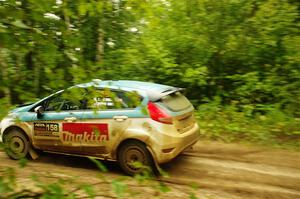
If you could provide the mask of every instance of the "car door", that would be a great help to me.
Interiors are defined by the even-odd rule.
[[[87,155],[91,155],[100,157],[104,157],[108,156],[115,143],[121,138],[123,132],[128,128],[132,121],[131,116],[136,112],[135,108],[136,106],[134,103],[130,104],[128,100],[125,96],[125,92],[117,90],[96,90],[91,97],[91,103],[89,107],[83,113],[83,117],[82,121],[84,124],[85,131],[84,138],[82,143],[82,147],[83,153]]]
[[[80,136],[75,135],[71,134],[74,126],[73,124],[80,123],[82,116],[82,105],[79,99],[74,99],[74,96],[70,97],[69,91],[64,91],[53,96],[45,100],[39,105],[44,107],[44,114],[34,116],[33,129],[33,142],[34,146],[46,151],[51,151],[60,152],[80,154],[81,150],[81,143]]]

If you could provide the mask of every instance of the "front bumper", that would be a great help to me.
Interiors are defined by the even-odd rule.
[[[153,145],[151,145],[156,147],[151,148],[154,153],[154,158],[158,164],[165,163],[173,159],[186,149],[194,145],[199,139],[200,135],[199,131],[199,127],[197,123],[195,123],[194,127],[188,131],[184,133],[180,134],[178,133],[174,133],[174,135],[167,134],[163,134],[158,140],[154,141]]]
[[[10,117],[6,117],[4,118],[0,121],[0,142],[3,142],[3,133],[7,127],[9,127],[10,124],[11,126],[12,120]]]

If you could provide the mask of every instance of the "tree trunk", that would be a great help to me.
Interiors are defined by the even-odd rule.
[[[4,86],[3,89],[4,95],[8,102],[11,104],[11,92],[9,88],[7,83],[8,83],[9,78],[7,77],[9,77],[7,69],[8,67],[6,63],[5,57],[3,55],[6,53],[1,50],[3,49],[0,49],[0,60],[1,60],[0,64],[2,73],[1,72],[2,76],[2,81],[4,82]]]
[[[102,7],[102,13],[98,13],[99,15],[98,33],[97,44],[97,48],[96,61],[99,63],[103,63],[104,57],[104,33],[105,15],[107,3],[105,0]]]
[[[99,63],[103,62],[104,56],[104,32],[102,28],[100,27],[98,30],[98,39],[97,48],[96,61]],[[100,24],[101,27],[104,24]]]

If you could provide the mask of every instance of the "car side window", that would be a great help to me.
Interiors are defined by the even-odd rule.
[[[90,103],[88,103],[87,109],[105,110],[108,109],[125,109],[136,108],[141,103],[141,99],[142,99],[137,93],[120,91],[104,90],[95,90],[89,99]]]
[[[54,95],[54,96],[45,101],[43,106],[46,112],[47,111],[58,111],[60,110],[62,106],[64,101],[62,100],[64,99],[62,99],[60,94],[56,95]]]
[[[79,104],[77,104],[69,100],[62,97],[62,95],[57,95],[59,96],[55,96],[45,101],[44,106],[45,111],[56,111],[73,110],[79,110],[80,108]]]
[[[72,88],[74,89],[67,90],[61,93],[55,95],[50,98],[44,102],[43,106],[46,112],[47,111],[66,111],[75,110],[86,109],[86,106],[84,98],[85,94],[85,92],[84,90],[80,90],[77,88]]]
[[[121,103],[123,108],[135,108],[141,104],[142,98],[137,92],[123,92],[119,91],[121,92],[116,92],[116,94],[120,100]]]

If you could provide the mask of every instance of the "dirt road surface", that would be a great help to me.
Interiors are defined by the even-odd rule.
[[[39,159],[29,162],[26,167],[22,169],[18,167],[18,162],[7,158],[4,152],[0,150],[0,169],[11,167],[17,170],[18,189],[26,189],[39,191],[34,180],[32,180],[32,174],[39,176],[39,180],[44,183],[51,183],[58,179],[67,179],[71,178],[77,182],[71,185],[66,185],[70,191],[79,192],[76,186],[85,186],[81,184],[94,184],[96,192],[97,198],[112,198],[116,197],[116,182],[124,180],[124,184],[128,186],[128,193],[124,198],[151,198],[155,197],[162,198],[189,198],[192,196],[202,199],[237,199],[241,198],[246,199],[272,198],[295,199],[300,198],[300,152],[272,149],[267,149],[262,147],[246,146],[235,144],[227,144],[216,142],[201,141],[197,143],[192,150],[188,150],[169,163],[162,166],[163,170],[169,174],[169,177],[162,177],[150,182],[139,182],[135,179],[124,176],[117,164],[112,162],[102,162],[110,171],[104,174],[98,170],[95,164],[86,158],[44,153]],[[171,189],[164,194],[158,190],[167,190],[157,188],[161,182]],[[78,198],[81,194],[84,199],[84,193],[79,193]]]

